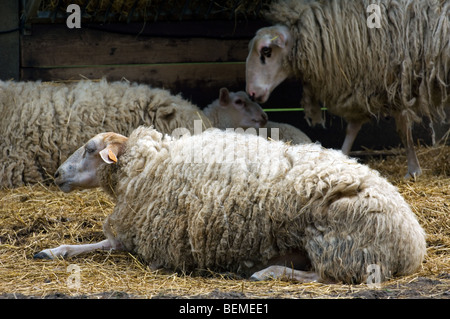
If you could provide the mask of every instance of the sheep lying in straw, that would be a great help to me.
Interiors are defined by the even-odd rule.
[[[16,187],[24,184],[50,181],[58,166],[85,141],[96,134],[105,131],[112,131],[127,135],[140,125],[153,125],[159,132],[170,134],[177,128],[183,128],[194,134],[194,120],[201,120],[204,125],[220,126],[223,119],[231,128],[241,127],[245,129],[249,127],[258,128],[266,124],[267,116],[257,103],[247,108],[241,108],[230,105],[222,110],[233,114],[233,119],[217,117],[209,121],[199,108],[178,96],[171,95],[168,91],[134,83],[120,82],[108,83],[105,79],[99,82],[83,81],[73,84],[64,84],[33,82],[0,82],[0,112],[2,119],[0,126],[0,187]]]
[[[221,88],[220,91],[219,98],[209,105],[203,110],[205,116],[209,119],[211,123],[217,123],[214,127],[222,129],[231,128],[237,128],[236,123],[238,119],[242,118],[240,108],[254,110],[262,110],[259,104],[251,100],[247,94],[243,91],[235,92],[230,92],[225,88]],[[297,128],[289,124],[270,121],[266,123],[261,123],[261,128],[267,128],[267,130],[260,129],[254,133],[264,137],[268,137],[274,140],[280,140],[294,144],[312,143],[311,139],[303,132]],[[251,133],[251,130],[246,130],[247,133]],[[267,121],[267,117],[265,114],[265,118]]]
[[[424,116],[434,120],[445,120],[444,105],[449,100],[450,80],[450,2],[437,0],[388,0],[379,2],[370,0],[333,0],[329,1],[291,0],[282,0],[271,4],[266,16],[274,26],[260,29],[250,43],[246,66],[247,93],[259,102],[265,102],[274,88],[288,77],[295,76],[302,79],[309,95],[304,98],[313,101],[322,101],[330,112],[343,117],[348,123],[346,137],[341,150],[348,154],[362,124],[371,118],[389,115],[394,117],[407,154],[408,170],[406,177],[416,177],[422,172],[415,152],[411,130],[412,123]],[[306,102],[305,109],[315,107]]]
[[[122,249],[136,254],[153,268],[162,267],[177,270],[209,269],[216,271],[230,271],[259,280],[271,277],[286,277],[302,281],[341,281],[347,283],[362,283],[371,276],[374,269],[380,281],[393,276],[410,274],[420,266],[426,252],[425,234],[412,211],[396,189],[376,172],[335,150],[327,150],[316,144],[289,145],[280,141],[268,141],[255,135],[234,133],[211,129],[201,134],[177,139],[163,135],[151,128],[139,127],[127,138],[114,133],[104,133],[97,135],[76,151],[56,172],[56,182],[63,191],[101,186],[116,198],[117,203],[112,214],[104,221],[104,232],[107,239],[99,243],[83,245],[65,245],[36,253],[35,258],[69,257],[95,249]]]

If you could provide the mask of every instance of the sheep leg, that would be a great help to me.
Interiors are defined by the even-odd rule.
[[[90,252],[97,249],[106,250],[116,250],[120,249],[120,244],[115,241],[111,241],[110,239],[106,239],[100,242],[91,244],[75,245],[62,245],[58,247],[51,249],[46,249],[32,256],[36,259],[55,259],[59,257],[65,258],[75,256],[83,253]]]
[[[272,265],[264,269],[253,274],[250,278],[250,280],[259,281],[271,279],[276,279],[297,281],[302,283],[315,282],[320,281],[320,276],[314,272],[308,271],[303,271],[283,266],[276,265]]]
[[[407,161],[408,171],[406,175],[405,174],[405,179],[413,178],[414,179],[422,173],[418,159],[415,150],[413,141],[412,130],[412,125],[408,115],[405,113],[400,112],[395,115],[395,119],[397,130],[399,134],[403,144],[406,150]]]
[[[350,153],[353,143],[356,138],[356,137],[362,126],[363,122],[355,121],[349,121],[347,125],[346,132],[346,136],[343,145],[341,149],[344,154],[347,155]]]

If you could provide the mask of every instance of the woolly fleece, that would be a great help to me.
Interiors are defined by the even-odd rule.
[[[313,269],[323,278],[350,283],[363,283],[368,276],[367,265],[376,264],[380,266],[382,281],[392,276],[410,274],[420,266],[426,252],[425,234],[408,205],[395,188],[375,171],[338,151],[325,149],[316,144],[288,145],[282,142],[272,142],[253,135],[228,133],[215,129],[197,135],[176,140],[168,136],[164,137],[154,129],[141,127],[131,134],[117,165],[103,165],[98,172],[114,188],[108,190],[117,197],[117,205],[104,224],[105,236],[118,239],[128,251],[135,253],[151,266],[186,271],[197,270],[232,271],[246,276],[265,267],[270,259],[294,250],[306,251]]]

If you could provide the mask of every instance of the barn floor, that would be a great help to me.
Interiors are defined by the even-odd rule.
[[[406,170],[406,161],[402,150],[392,150],[399,155],[361,159],[386,176],[400,191],[412,208],[428,235],[428,256],[416,274],[391,280],[382,284],[380,288],[371,288],[366,285],[326,285],[317,283],[303,284],[276,280],[259,282],[237,279],[225,274],[212,273],[202,277],[189,274],[178,274],[160,271],[151,271],[130,254],[123,252],[98,252],[65,260],[33,260],[33,254],[45,248],[55,247],[63,243],[70,244],[95,242],[104,239],[102,232],[102,220],[112,211],[113,203],[101,190],[84,191],[65,194],[52,187],[37,185],[0,191],[0,298],[218,298],[427,298],[450,299],[450,146],[422,147],[417,150],[424,173],[416,182],[402,180]],[[68,272],[72,264],[79,267],[79,282],[75,280],[74,273]]]

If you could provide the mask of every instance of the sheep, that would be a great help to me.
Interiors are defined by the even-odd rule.
[[[203,109],[203,113],[208,119],[211,124],[209,127],[215,127],[220,129],[235,128],[246,128],[255,127],[260,128],[265,126],[268,120],[267,114],[262,109],[260,105],[250,100],[245,92],[241,91],[237,92],[229,92],[228,89],[223,87],[219,92],[219,98],[215,100]],[[241,115],[246,112],[251,114],[245,118]],[[254,115],[251,113],[257,113]]]
[[[378,283],[391,277],[413,273],[421,264],[426,252],[425,234],[416,217],[397,189],[377,172],[336,150],[326,149],[317,144],[290,145],[281,141],[271,141],[255,135],[209,129],[200,134],[178,138],[164,136],[153,128],[139,127],[127,138],[114,133],[101,133],[90,140],[63,163],[56,173],[56,183],[63,192],[100,186],[115,198],[116,206],[102,226],[107,239],[99,243],[83,245],[66,245],[40,251],[34,258],[48,258],[69,257],[96,249],[121,249],[135,254],[153,269],[161,268],[186,271],[207,270],[232,272],[250,279],[263,280],[271,277],[292,279],[302,282],[316,281],[327,282],[362,283],[376,278]]]
[[[0,124],[0,187],[14,187],[37,182],[49,183],[58,166],[78,148],[80,144],[97,133],[104,131],[112,131],[126,135],[130,134],[132,130],[143,124],[152,125],[162,133],[172,134],[176,129],[183,128],[193,135],[195,127],[195,119],[200,121],[206,126],[220,126],[221,117],[210,121],[198,107],[183,99],[179,95],[175,96],[166,90],[151,87],[142,84],[122,82],[108,82],[104,79],[99,82],[91,81],[82,81],[70,84],[0,81],[0,112],[3,118]],[[257,128],[265,125],[267,117],[259,105],[255,104],[250,109],[228,110],[236,115],[232,121],[226,121],[230,127]]]
[[[243,109],[253,111],[263,112],[262,108],[256,102],[252,101],[246,93],[242,91],[236,92],[229,92],[227,88],[221,88],[219,92],[219,98],[202,110],[211,123],[217,123],[214,127],[222,129],[244,127],[244,125],[238,127],[235,123],[242,117]],[[290,124],[268,121],[267,115],[264,113],[266,121],[265,126],[262,122],[258,131],[247,130],[247,133],[257,133],[261,136],[270,138],[276,140],[280,140],[294,144],[312,143],[311,139],[303,132]],[[241,123],[249,126],[253,123]],[[267,128],[267,130],[263,130],[260,128]]]
[[[293,76],[300,78],[307,89],[307,101],[322,101],[330,112],[342,117],[347,121],[346,135],[342,148],[343,153],[348,154],[363,123],[372,118],[389,115],[394,117],[400,137],[406,149],[408,172],[404,178],[414,178],[422,173],[416,154],[411,131],[413,122],[418,122],[424,117],[445,122],[444,104],[449,101],[450,80],[450,1],[390,0],[382,1],[362,0],[333,0],[329,1],[307,0],[281,0],[271,4],[266,17],[273,26],[259,29],[250,43],[246,64],[246,91],[255,100],[262,103],[266,101],[275,87],[287,78]],[[305,103],[304,108],[312,108],[306,113],[318,114],[319,105]],[[312,122],[321,122],[317,118]]]

